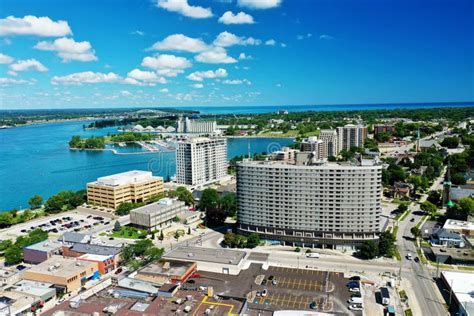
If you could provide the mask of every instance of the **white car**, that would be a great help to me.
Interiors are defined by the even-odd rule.
[[[363,307],[359,304],[351,304],[349,307],[350,310],[357,311],[362,311],[363,309]]]
[[[261,294],[262,297],[266,297],[268,293],[267,289],[264,289]]]
[[[352,292],[360,292],[360,288],[358,287],[353,287],[355,288],[350,288],[349,291]]]
[[[306,253],[306,257],[309,258],[320,258],[320,254],[318,253]]]

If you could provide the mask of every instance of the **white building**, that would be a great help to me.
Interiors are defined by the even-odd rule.
[[[210,134],[218,132],[217,123],[216,121],[197,120],[186,118],[180,117],[178,121],[178,126],[177,133],[191,133]]]
[[[338,155],[340,150],[337,131],[335,130],[322,129],[318,138],[320,140],[323,142],[323,149],[322,154],[323,158],[326,158],[330,156],[336,156]]]
[[[148,229],[156,229],[168,226],[173,222],[174,218],[187,211],[187,208],[185,202],[174,199],[166,198],[160,199],[160,201],[131,210],[130,215],[130,223],[137,226]]]
[[[349,124],[342,127],[337,127],[337,131],[339,142],[339,150],[349,150],[353,147],[363,147],[364,143],[367,138],[367,127],[362,125],[357,125]]]
[[[327,154],[327,149],[324,148],[324,144],[322,140],[318,139],[318,137],[308,137],[308,138],[302,141],[300,145],[300,150],[303,152],[310,152],[314,153],[316,159],[323,159],[328,157]],[[322,154],[326,152],[326,155]]]
[[[446,287],[446,290],[449,292],[448,297],[451,296],[451,301],[447,304],[451,304],[450,309],[453,315],[467,316],[474,315],[474,296],[472,295],[474,287],[474,274],[465,272],[443,271],[441,273],[441,279]]]
[[[192,186],[201,185],[217,181],[227,176],[227,142],[225,138],[206,138],[201,137],[197,138],[191,138],[187,140],[178,142],[176,153],[176,181],[179,183]]]
[[[314,246],[352,248],[367,240],[377,240],[380,229],[381,201],[381,179],[382,167],[373,163],[372,165],[357,165],[345,163],[325,163],[314,161],[308,156],[308,162],[296,160],[295,164],[279,161],[245,161],[237,163],[237,182],[238,230],[245,235],[256,231],[264,239],[281,241],[288,245],[310,247]]]

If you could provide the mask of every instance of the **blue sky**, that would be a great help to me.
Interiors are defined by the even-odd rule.
[[[171,106],[214,105],[218,106],[335,104],[474,101],[474,2],[467,0],[406,0],[207,0],[172,0],[98,1],[4,0],[0,6],[0,108],[49,108]]]

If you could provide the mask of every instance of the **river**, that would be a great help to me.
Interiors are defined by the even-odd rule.
[[[84,122],[65,122],[26,126],[0,130],[0,210],[5,210],[28,207],[27,200],[35,194],[39,194],[45,199],[62,190],[76,190],[85,189],[86,183],[94,180],[99,177],[133,169],[148,170],[152,171],[155,175],[167,178],[175,175],[175,152],[163,152],[140,155],[115,155],[109,151],[69,151],[68,142],[73,135],[79,135],[83,137],[98,136],[116,132],[116,127],[92,130],[83,130],[82,126],[91,122]],[[228,138],[228,159],[240,155],[247,154],[249,145],[251,153],[272,152],[292,143],[292,139],[282,138]]]

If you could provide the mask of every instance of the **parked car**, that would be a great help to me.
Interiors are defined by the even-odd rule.
[[[415,220],[415,218],[411,218],[410,221],[410,222],[414,222]]]
[[[17,265],[16,268],[17,270],[21,271],[27,268],[26,267],[26,266],[19,264],[21,265]]]
[[[317,307],[317,303],[314,301],[312,301],[309,306],[311,310],[312,309],[316,309]]]
[[[360,287],[360,285],[358,281],[352,281],[348,283],[347,282],[347,287],[352,288],[356,287]]]
[[[352,292],[360,292],[360,288],[358,287],[353,287],[355,288],[350,288],[349,291]]]
[[[420,261],[419,257],[415,257],[414,260],[416,263],[419,263]]]
[[[359,311],[363,310],[363,309],[362,305],[358,304],[351,304],[350,306],[349,304],[349,309],[355,311]]]
[[[118,268],[115,272],[115,274],[119,274],[124,270],[122,268]]]
[[[349,278],[349,280],[356,281],[360,281],[361,280],[360,276],[353,276]]]
[[[273,279],[272,282],[273,285],[277,285],[278,283],[277,279]]]
[[[268,293],[268,290],[266,289],[264,289],[261,294],[262,297],[266,297]]]

